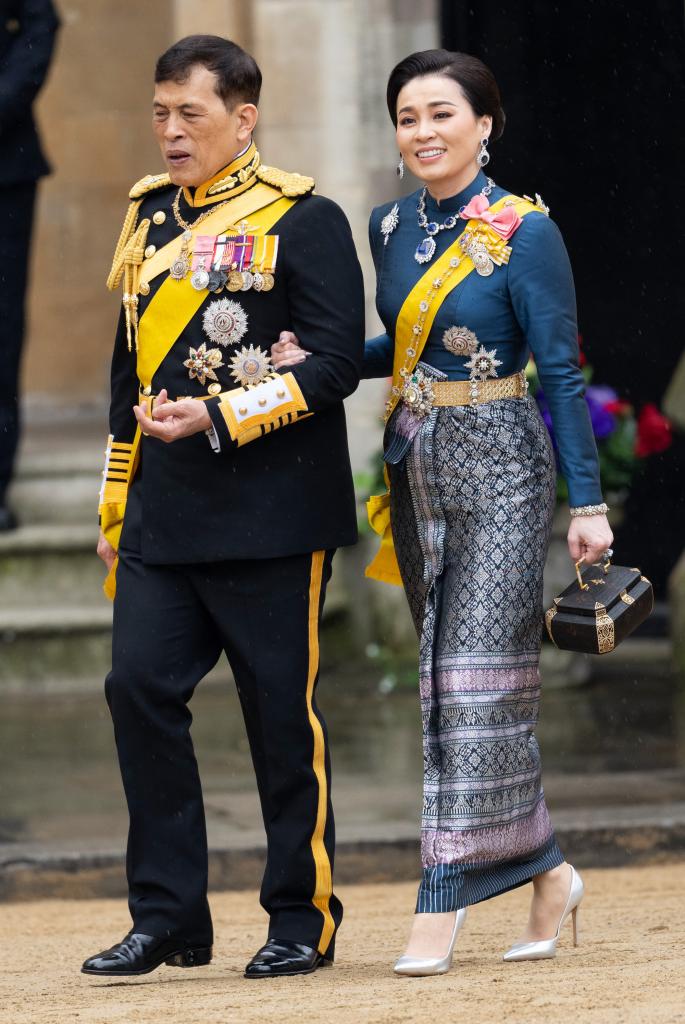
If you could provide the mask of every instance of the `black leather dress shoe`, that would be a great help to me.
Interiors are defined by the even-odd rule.
[[[180,967],[204,966],[210,963],[212,958],[212,947],[192,945],[177,938],[159,938],[131,931],[120,943],[86,960],[81,969],[82,973],[99,976],[132,976],[143,975],[151,972],[163,964]]]
[[[311,973],[320,967],[332,965],[333,961],[332,948],[324,956],[311,947],[287,940],[271,938],[255,955],[248,964],[243,975],[247,978],[260,978],[286,976]]]

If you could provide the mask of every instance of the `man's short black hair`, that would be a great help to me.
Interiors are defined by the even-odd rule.
[[[258,104],[262,80],[261,72],[253,57],[232,41],[215,35],[191,35],[178,41],[159,57],[155,70],[155,82],[173,81],[181,84],[187,79],[195,66],[202,65],[217,76],[216,91],[229,107],[239,102]]]

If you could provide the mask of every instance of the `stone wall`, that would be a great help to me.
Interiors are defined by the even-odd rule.
[[[106,397],[108,365],[119,299],[103,289],[131,182],[160,167],[160,158],[149,127],[153,61],[174,39],[193,31],[227,35],[254,52],[265,78],[257,142],[267,162],[315,176],[320,191],[338,200],[350,219],[368,284],[369,305],[368,334],[377,330],[366,228],[370,207],[396,194],[394,134],[384,104],[385,80],[395,61],[412,50],[437,44],[437,0],[223,0],[149,0],[144,4],[127,0],[58,0],[63,24],[51,77],[37,107],[44,137],[56,173],[42,184],[34,249],[29,341],[23,370],[29,417],[51,417],[56,408],[82,414],[103,409]],[[349,404],[351,433],[357,466],[363,464],[382,403],[383,382],[367,382]]]

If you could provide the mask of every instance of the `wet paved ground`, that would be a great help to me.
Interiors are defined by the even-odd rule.
[[[578,823],[615,824],[685,818],[685,692],[663,662],[645,655],[644,644],[640,658],[631,659],[629,650],[601,664],[603,674],[585,687],[545,691],[538,737],[542,749],[545,786],[549,805],[558,826],[575,827]],[[4,698],[0,726],[0,863],[29,851],[122,851],[125,843],[126,815],[107,708],[100,691],[90,694]],[[416,836],[420,802],[420,723],[415,691],[410,685],[382,694],[384,670],[370,661],[365,666],[326,672],[319,697],[330,727],[334,769],[334,797],[340,841],[408,839]],[[200,685],[193,702],[195,742],[204,785],[210,846],[239,849],[263,845],[263,835],[242,720],[232,685]]]

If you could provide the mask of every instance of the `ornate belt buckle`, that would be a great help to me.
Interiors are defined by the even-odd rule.
[[[406,378],[401,393],[401,399],[417,417],[423,418],[429,414],[433,406],[434,394],[432,380],[420,370],[416,370]]]

